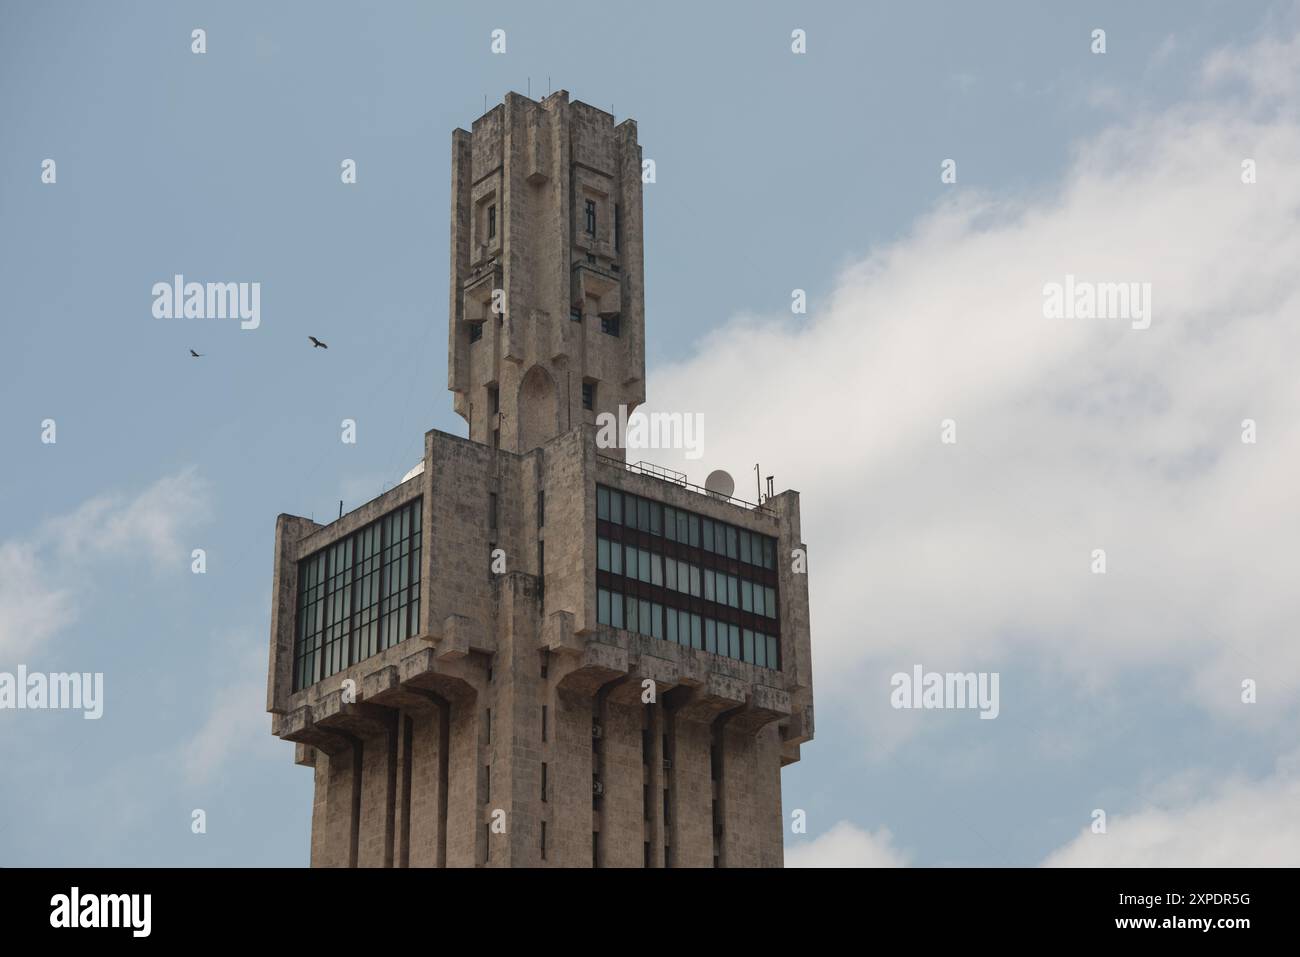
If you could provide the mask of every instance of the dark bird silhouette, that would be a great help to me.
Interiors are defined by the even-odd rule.
[[[192,349],[190,349],[190,355],[193,357],[202,357],[201,354],[200,354],[196,352]]]
[[[317,339],[316,337],[309,335],[308,338],[312,343],[314,348],[328,348],[327,344]]]

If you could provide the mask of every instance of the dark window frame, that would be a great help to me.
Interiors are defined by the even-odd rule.
[[[293,687],[295,693],[344,670],[419,633],[422,541],[422,497],[417,497],[299,561],[293,652]]]
[[[624,560],[621,572],[598,568],[596,574],[597,591],[608,593],[609,620],[600,623],[653,636],[656,630],[668,641],[670,613],[688,613],[692,633],[683,641],[679,617],[676,642],[738,660],[757,661],[761,656],[769,670],[782,670],[780,586],[776,568],[728,557],[727,541],[738,541],[742,531],[749,535],[751,557],[775,556],[776,538],[597,483],[597,553],[602,538],[610,542],[609,552],[632,548],[639,558],[641,550],[655,555],[700,569],[700,594],[669,588],[666,572],[660,584],[640,580],[639,560],[629,574],[630,563]],[[703,579],[708,571],[737,579],[737,605],[706,599]],[[721,551],[706,549],[699,529],[709,521],[722,545]],[[636,625],[626,606],[621,623],[617,621],[613,606],[630,601],[636,604]],[[708,633],[720,628],[725,631],[722,647],[709,650]],[[751,584],[751,612],[739,607],[745,580]],[[647,628],[641,620],[642,602],[659,615]],[[767,615],[766,595],[769,588],[773,598],[772,616]],[[765,655],[757,653],[757,634],[764,637]],[[664,521],[656,523],[652,518],[663,508]],[[762,610],[753,595],[764,595]],[[731,629],[737,632],[734,655]],[[698,617],[699,634],[694,633]],[[684,529],[686,541],[679,540]]]

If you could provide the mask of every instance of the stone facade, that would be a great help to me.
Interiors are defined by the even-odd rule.
[[[451,262],[448,387],[474,441],[523,453],[622,404],[631,410],[645,400],[641,167],[634,120],[615,125],[611,114],[579,102],[569,103],[567,92],[559,91],[540,102],[515,94],[474,122],[472,132],[453,132]],[[594,388],[592,408],[584,408],[583,384]],[[601,331],[611,320],[618,323],[618,336]]]
[[[471,437],[428,431],[422,467],[391,491],[326,525],[282,514],[277,521],[268,694],[274,734],[296,744],[296,761],[315,770],[311,865],[340,867],[604,866],[639,867],[781,866],[783,827],[779,772],[813,736],[813,716],[807,578],[790,558],[801,542],[798,493],[788,490],[753,507],[659,477],[597,447],[595,414],[644,401],[640,155],[635,126],[557,93],[538,103],[515,94],[453,138],[452,248],[449,385]],[[618,489],[777,539],[780,669],[765,668],[597,622],[597,485]],[[414,635],[311,685],[294,688],[299,562],[417,498],[421,502],[420,607]],[[493,313],[483,283],[505,292],[503,313]],[[595,383],[593,408],[583,408],[583,382]],[[588,201],[595,202],[595,236],[586,233]]]

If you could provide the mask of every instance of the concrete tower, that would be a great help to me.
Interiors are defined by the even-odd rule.
[[[755,504],[706,492],[667,470],[626,463],[622,451],[598,448],[595,416],[644,401],[640,154],[634,125],[558,93],[538,102],[514,94],[453,138],[449,386],[470,438],[428,431],[423,460],[393,489],[325,526],[288,514],[277,519],[268,698],[274,734],[296,744],[296,761],[315,773],[311,850],[312,866],[779,866],[782,862],[781,770],[814,734],[807,591],[797,492],[786,491]]]
[[[515,94],[474,122],[472,132],[454,131],[452,154],[451,290],[448,383],[472,440],[522,454],[623,404],[630,411],[645,400],[641,153],[632,119],[615,126],[613,115],[580,102],[570,103],[564,90],[538,102]]]

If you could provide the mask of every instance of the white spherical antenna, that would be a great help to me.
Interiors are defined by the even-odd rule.
[[[732,496],[735,486],[734,480],[730,474],[724,470],[718,469],[709,474],[705,483],[706,490],[715,497],[728,499]]]
[[[422,459],[418,464],[406,473],[401,480],[403,483],[423,473],[424,471],[424,463]]]

